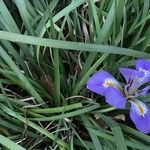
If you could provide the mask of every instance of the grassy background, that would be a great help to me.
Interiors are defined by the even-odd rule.
[[[103,98],[88,91],[85,87],[88,78],[98,70],[104,69],[110,72],[114,75],[121,81],[123,80],[118,73],[118,67],[124,67],[133,66],[135,58],[150,58],[149,50],[150,46],[150,4],[149,0],[0,0],[0,87],[1,91],[0,98],[0,141],[2,149],[20,150],[25,149],[31,150],[34,149],[42,149],[47,150],[51,149],[70,150],[76,149],[77,150],[83,149],[88,150],[131,150],[149,150],[150,142],[150,137],[137,131],[128,116],[128,110],[117,110],[105,103]],[[145,101],[150,102],[149,95]]]

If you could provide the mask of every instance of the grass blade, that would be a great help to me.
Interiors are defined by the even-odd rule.
[[[0,135],[0,143],[6,147],[12,150],[25,150],[25,148],[24,148],[10,140],[10,139],[2,135]]]
[[[49,39],[36,37],[32,36],[24,35],[13,33],[8,32],[4,31],[0,31],[0,39],[3,39],[8,40],[14,42],[26,43],[29,44],[38,45],[51,47],[63,49],[76,50],[85,51],[94,52],[111,53],[111,54],[124,55],[136,57],[143,58],[150,58],[150,54],[143,52],[138,51],[126,48],[122,48],[113,46],[105,45],[91,44],[87,43],[73,42],[66,41],[56,40]]]
[[[0,55],[5,61],[9,66],[15,73],[16,75],[24,85],[25,87],[28,91],[30,93],[34,96],[39,103],[43,103],[43,101],[41,97],[40,96],[33,87],[27,79],[19,69],[17,66],[12,60],[2,47],[0,45]]]

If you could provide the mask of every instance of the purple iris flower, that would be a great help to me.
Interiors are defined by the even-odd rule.
[[[91,77],[88,81],[87,84],[87,88],[93,92],[94,92],[103,96],[105,96],[106,100],[106,102],[113,106],[117,108],[124,109],[125,109],[127,101],[131,103],[130,112],[130,117],[131,119],[134,123],[137,129],[144,133],[150,133],[150,108],[146,104],[139,100],[139,96],[145,96],[148,92],[150,88],[150,84],[145,87],[141,88],[145,84],[150,82],[150,61],[144,59],[140,59],[136,61],[136,69],[122,68],[118,69],[124,77],[126,82],[123,87],[110,73],[109,73],[103,70],[98,72]]]

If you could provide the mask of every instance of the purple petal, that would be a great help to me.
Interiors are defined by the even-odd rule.
[[[139,95],[146,96],[150,89],[150,85],[144,88],[140,91]]]
[[[93,92],[94,92],[101,95],[105,95],[105,93],[106,89],[110,86],[120,86],[118,82],[112,75],[107,72],[102,70],[103,71],[100,71],[95,74],[88,80],[87,85],[86,87]],[[107,85],[105,85],[105,84],[108,79],[109,84]]]
[[[150,71],[150,61],[145,59],[138,59],[136,62],[136,69],[139,70],[141,68],[145,70]]]
[[[131,120],[133,121],[135,125],[138,130],[144,133],[150,133],[150,108],[140,101],[139,100],[135,100],[137,101],[131,102],[130,115]]]
[[[108,87],[105,94],[106,102],[113,106],[117,108],[125,108],[126,104],[126,99],[123,95],[119,90],[115,88],[110,86],[111,87]]]
[[[136,70],[132,69],[124,68],[120,68],[119,70],[124,77],[127,83],[131,82],[134,78],[135,80],[136,75],[138,77],[142,77],[143,75],[144,74]]]
[[[139,77],[139,80],[142,84],[143,83],[150,82],[150,61],[149,61],[145,59],[140,59],[136,61],[136,69],[144,74],[143,75],[140,79]]]
[[[141,85],[143,84],[143,81],[142,83],[140,79],[143,77],[143,72],[138,71],[133,69],[124,68],[120,68],[119,70],[124,77],[126,81],[128,87],[129,85],[131,87],[133,91]]]

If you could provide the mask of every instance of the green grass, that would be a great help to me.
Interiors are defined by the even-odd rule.
[[[150,137],[138,131],[130,120],[128,120],[128,114],[126,110],[118,110],[110,106],[104,102],[103,98],[88,91],[85,87],[87,81],[92,74],[99,70],[103,69],[117,75],[119,67],[126,66],[124,67],[132,66],[137,58],[145,58],[150,59],[150,55],[149,51],[150,45],[150,4],[148,0],[35,0],[0,0],[0,102],[0,149],[27,149],[31,150],[36,149],[43,149],[78,150],[82,149],[89,150],[124,150],[131,149],[148,150],[150,143]],[[127,121],[115,120],[114,117],[124,114]],[[118,80],[122,80],[118,74]],[[148,98],[146,103],[150,103]]]

